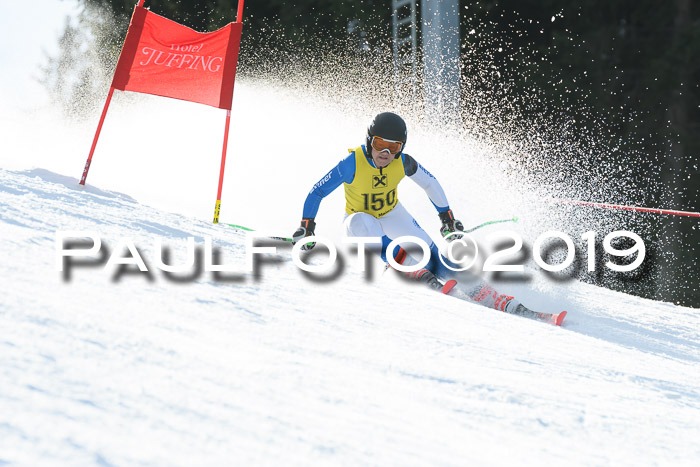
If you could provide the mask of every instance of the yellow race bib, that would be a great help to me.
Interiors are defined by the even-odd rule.
[[[357,212],[364,212],[379,218],[390,212],[398,203],[397,190],[398,184],[405,175],[402,159],[398,158],[393,160],[387,167],[380,169],[373,167],[367,159],[362,146],[354,148],[356,169],[353,182],[344,184],[346,203],[346,213],[351,214]]]

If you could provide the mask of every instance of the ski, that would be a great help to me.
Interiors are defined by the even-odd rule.
[[[561,326],[567,314],[567,311],[563,311],[556,315],[554,324],[558,326]]]
[[[546,313],[542,312],[536,312],[525,308],[524,311],[512,313],[517,315],[553,324],[560,327],[567,313],[565,310],[557,314]]]
[[[557,314],[540,312],[533,311],[521,305],[515,312],[508,313],[519,316],[553,324],[557,326],[561,326],[568,312],[564,311]],[[457,285],[457,281],[453,279],[443,282],[438,280],[440,287],[436,289],[442,293],[458,299],[474,303],[474,301],[464,292],[455,286]]]

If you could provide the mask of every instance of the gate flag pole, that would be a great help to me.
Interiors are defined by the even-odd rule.
[[[218,225],[219,220],[223,183],[228,141],[228,137],[230,125],[231,110],[231,104],[227,110],[223,143],[221,163],[220,166],[220,172],[214,216],[213,223]],[[237,11],[236,23],[242,23],[242,16],[244,0],[239,0]]]
[[[554,199],[551,201],[558,203],[565,203],[591,207],[600,208],[605,208],[641,212],[669,215],[692,217],[700,217],[700,212],[696,212],[677,210],[652,208],[646,207],[632,206],[603,203],[589,202],[570,199]]]
[[[86,180],[92,159],[99,137],[107,112],[109,106],[115,89],[111,86],[102,112],[89,154],[88,158],[86,162],[82,176],[79,184],[84,186]]]
[[[219,224],[219,219],[221,200],[224,173],[226,156],[229,130],[230,125],[230,121],[231,111],[227,110],[222,155],[221,161],[220,172],[215,210],[213,222],[215,224]]]
[[[89,154],[88,158],[85,165],[83,173],[80,180],[79,184],[84,186],[86,181],[86,180],[93,156],[101,131],[115,88],[111,86],[100,118]],[[140,7],[142,7],[145,0],[139,0],[138,5]]]

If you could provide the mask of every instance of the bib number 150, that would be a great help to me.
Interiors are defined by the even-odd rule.
[[[362,194],[364,202],[364,206],[365,210],[380,211],[386,206],[392,206],[396,201],[396,190],[394,189],[386,193],[382,193]]]

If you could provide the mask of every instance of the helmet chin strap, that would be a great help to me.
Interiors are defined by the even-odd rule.
[[[401,153],[402,152],[400,152],[396,154],[392,160],[392,161],[397,159],[400,157]],[[386,149],[383,150],[379,152],[381,153],[386,151],[389,155],[392,155],[392,153]],[[383,168],[386,168],[384,167],[379,167],[380,172],[380,176],[383,172]],[[389,165],[388,163],[387,166]],[[375,163],[376,165],[376,162]]]
[[[374,162],[377,167],[378,168],[379,168],[380,174],[381,176],[383,173],[383,168],[385,167],[379,167],[378,165],[377,161],[374,161],[374,157],[372,157],[372,158]],[[387,151],[391,156],[391,153],[387,150],[383,150],[378,152],[381,154],[385,151]]]

